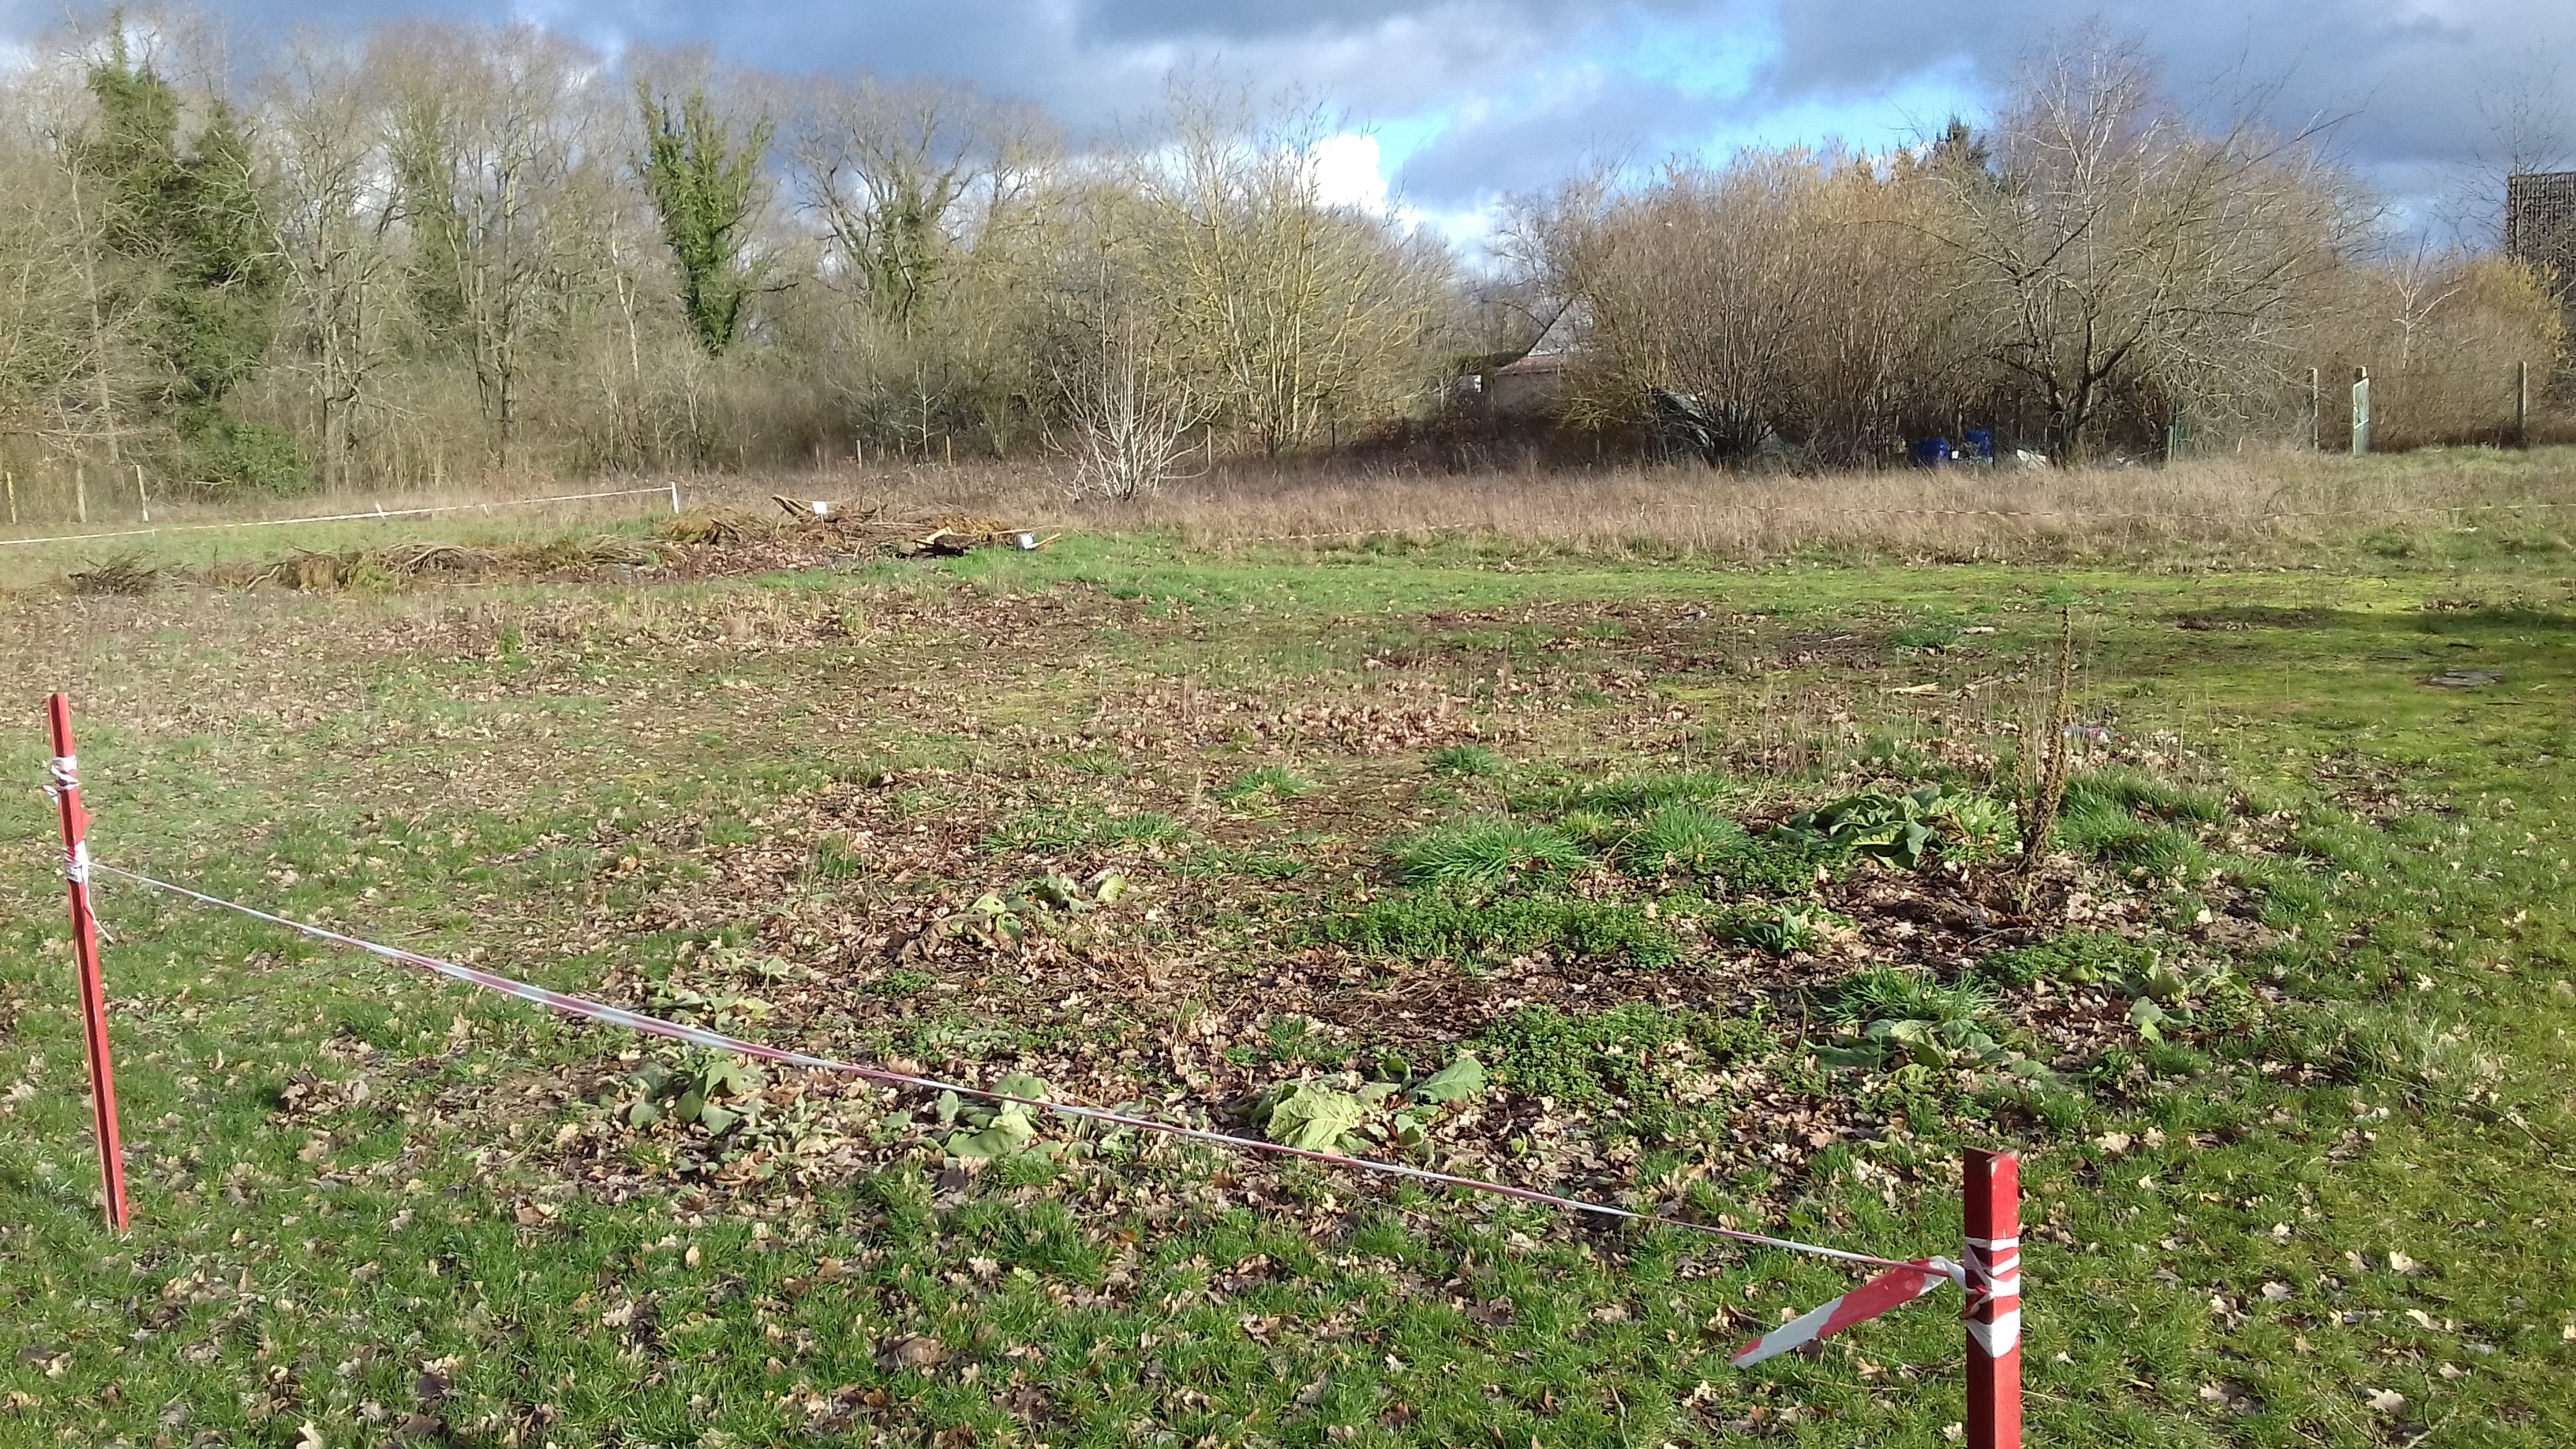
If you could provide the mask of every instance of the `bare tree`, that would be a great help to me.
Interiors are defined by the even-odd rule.
[[[325,486],[344,484],[354,464],[360,418],[373,401],[379,376],[390,356],[389,322],[399,303],[399,256],[392,236],[402,213],[389,178],[389,147],[376,91],[368,75],[329,40],[306,35],[291,47],[285,69],[269,81],[262,113],[269,191],[292,300],[293,328],[319,415],[319,464]]]
[[[1421,348],[1431,337],[1450,281],[1445,253],[1357,210],[1325,203],[1315,149],[1328,132],[1321,112],[1309,111],[1270,125],[1256,124],[1247,111],[1183,93],[1175,95],[1176,134],[1166,153],[1145,159],[1135,182],[1143,200],[1156,285],[1171,318],[1172,334],[1213,405],[1274,456],[1319,434],[1326,420],[1346,411],[1378,412],[1423,381]]]
[[[2238,391],[2277,385],[2297,339],[2300,304],[2319,279],[2342,268],[2361,227],[2346,183],[2297,140],[2275,142],[2244,123],[2219,137],[2202,136],[2157,101],[2152,69],[2139,50],[2086,35],[2031,69],[1994,131],[1992,169],[1952,159],[1942,170],[1948,202],[1932,229],[1954,252],[1965,311],[1981,323],[1981,352],[2036,395],[2054,450],[2077,454],[2091,446],[2107,412],[2148,392],[2171,398],[2194,390]]]
[[[615,176],[597,57],[530,25],[490,34],[444,27],[396,31],[371,58],[391,90],[391,161],[413,250],[415,302],[428,326],[466,357],[505,461],[516,453],[524,390],[545,344],[566,323],[595,267]]]

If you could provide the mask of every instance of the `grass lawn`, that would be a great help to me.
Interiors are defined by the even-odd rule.
[[[746,1072],[110,882],[100,892],[136,1229],[119,1240],[97,1222],[80,1042],[42,779],[41,693],[72,691],[98,857],[372,938],[797,1047],[1280,1136],[1313,1109],[1364,1151],[1891,1256],[1957,1251],[1960,1147],[2022,1150],[2032,1443],[2561,1445],[2576,1435],[2576,993],[2568,860],[2576,815],[2576,596],[2564,544],[2424,531],[2266,571],[1796,561],[1744,572],[1479,544],[1185,552],[1162,534],[1073,536],[1045,552],[661,581],[0,598],[12,796],[0,833],[0,1442],[154,1445],[952,1445],[1945,1443],[1961,1417],[1960,1330],[1946,1292],[1803,1355],[1735,1372],[1728,1351],[1856,1281],[1833,1264],[1036,1120],[1031,1141],[981,1112],[806,1073]],[[2025,889],[2009,862],[2018,754],[2072,618],[2076,770],[2049,856]],[[1429,1079],[1470,1053],[1486,1081],[1451,1101]]]

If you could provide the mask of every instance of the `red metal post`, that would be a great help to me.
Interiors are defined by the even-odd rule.
[[[2019,1449],[2022,1443],[2018,1160],[2014,1153],[1968,1150],[1964,1174],[1967,1383],[1965,1442],[1969,1449]]]
[[[89,860],[85,839],[88,817],[80,801],[76,756],[67,697],[57,692],[47,702],[53,756],[50,762],[51,789],[58,806],[65,853],[65,871],[84,1022],[88,1065],[104,1202],[110,1226],[122,1234],[129,1224],[96,924],[89,897]]]

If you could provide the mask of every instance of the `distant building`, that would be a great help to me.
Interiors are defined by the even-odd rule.
[[[2528,263],[2544,273],[2563,305],[2576,314],[2576,171],[2516,174],[2507,179],[2504,248],[2508,257]]]
[[[1486,395],[1493,410],[1499,413],[1535,411],[1554,403],[1563,390],[1568,379],[1569,359],[1564,353],[1531,353],[1493,371]]]

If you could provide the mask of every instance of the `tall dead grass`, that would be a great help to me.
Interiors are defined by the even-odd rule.
[[[840,501],[904,519],[960,510],[1050,532],[1165,532],[1191,550],[1226,553],[1257,546],[1329,551],[1441,545],[1472,551],[1552,552],[1581,557],[1755,563],[1800,555],[1947,562],[2172,561],[2236,564],[2284,561],[2390,530],[2411,535],[2472,527],[2534,547],[2563,550],[2576,532],[2576,446],[2517,451],[2470,447],[2364,459],[2291,452],[2195,461],[2162,468],[1747,475],[1690,466],[1433,474],[1368,470],[1345,464],[1223,467],[1152,497],[1123,502],[1068,500],[1060,467],[1032,462],[682,476],[681,494],[691,508],[729,505],[778,518],[772,495]],[[663,485],[650,475],[572,485],[521,477],[396,499],[331,495],[299,500],[288,515],[427,505],[464,510],[420,518],[314,526],[173,533],[107,544],[0,550],[0,576],[26,565],[50,572],[84,548],[129,548],[200,562],[430,538],[494,547],[663,511],[653,496],[483,512],[477,505],[549,493]],[[156,522],[246,521],[257,511],[239,504],[155,511]]]
[[[1748,477],[1689,466],[1582,472],[1523,471],[1452,475],[1367,474],[1343,467],[1223,472],[1129,504],[1068,503],[1042,468],[1025,466],[735,480],[719,486],[747,500],[782,491],[909,509],[961,508],[1047,529],[1176,532],[1186,547],[1221,550],[1262,544],[1325,549],[1439,541],[1545,549],[1581,556],[1748,561],[1823,554],[1957,562],[2201,556],[2238,561],[2284,557],[2387,530],[2426,531],[2471,527],[2560,540],[2576,533],[2576,447],[2517,452],[2464,448],[2364,460],[2290,452],[2198,461],[2161,468],[2011,471],[1951,470]]]

